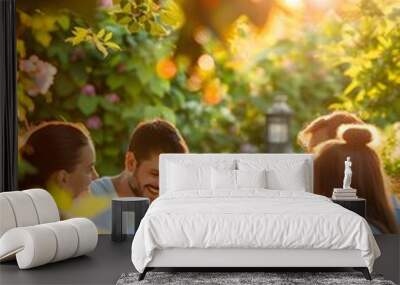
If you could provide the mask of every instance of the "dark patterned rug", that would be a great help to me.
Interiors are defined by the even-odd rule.
[[[396,285],[392,281],[384,280],[382,276],[378,275],[372,275],[373,281],[366,280],[360,272],[148,272],[144,280],[138,281],[139,273],[132,273],[122,274],[116,285],[129,285],[138,284],[142,285],[149,284],[155,284],[159,285],[168,284],[176,285],[197,284],[230,285],[235,284],[239,285],[246,284],[271,284],[275,285],[319,284],[337,285],[356,284],[363,284]]]

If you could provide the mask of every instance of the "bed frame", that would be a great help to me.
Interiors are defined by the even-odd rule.
[[[244,271],[256,268],[324,268],[339,268],[348,267],[362,272],[367,281],[372,279],[359,250],[299,249],[285,249],[221,248],[197,249],[199,248],[170,248],[168,249],[156,250],[152,260],[145,269],[139,276],[139,280],[143,280],[148,271],[158,268],[229,268],[235,271]],[[313,192],[313,164],[312,155],[308,154],[160,154],[160,196],[166,191],[164,186],[167,183],[166,166],[167,161],[181,160],[195,161],[237,159],[243,158],[248,159],[256,159],[277,160],[282,159],[305,160],[307,164],[307,179],[308,183],[307,192]]]
[[[359,250],[338,250],[304,249],[240,249],[234,248],[220,249],[216,249],[170,248],[172,249],[156,250],[154,253],[153,259],[139,276],[139,280],[143,280],[147,272],[157,268],[231,268],[237,271],[245,271],[250,269],[259,268],[327,268],[348,267],[362,272],[367,281],[372,279]]]

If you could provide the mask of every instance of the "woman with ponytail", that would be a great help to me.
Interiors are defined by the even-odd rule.
[[[58,121],[51,121],[49,122],[44,122],[34,127],[25,134],[19,152],[21,159],[29,164],[33,169],[30,173],[26,173],[23,177],[19,177],[19,189],[37,188],[36,187],[47,189],[53,196],[58,206],[62,211],[71,207],[73,200],[83,193],[88,193],[90,182],[98,177],[95,167],[95,151],[93,143],[88,130],[81,124]]]
[[[352,181],[351,186],[357,190],[357,196],[367,199],[367,219],[375,233],[399,233],[393,209],[389,201],[387,184],[384,178],[381,162],[378,155],[370,145],[374,138],[372,126],[364,124],[347,124],[339,127],[336,139],[328,140],[318,145],[315,149],[314,172],[314,192],[331,198],[333,189],[341,186],[343,180],[344,166],[344,162],[349,155],[352,161]]]

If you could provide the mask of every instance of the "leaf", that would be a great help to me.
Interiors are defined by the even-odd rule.
[[[103,44],[110,48],[114,50],[121,50],[120,46],[117,44],[113,42],[106,42]]]
[[[22,24],[28,27],[31,27],[32,23],[32,17],[27,14],[28,13],[23,12],[20,10],[19,9],[19,13],[21,24]]]
[[[96,111],[98,105],[98,101],[96,97],[92,96],[88,96],[82,95],[80,96],[79,97],[77,103],[79,109],[84,115],[88,116],[92,114]]]
[[[77,85],[79,86],[83,85],[87,82],[88,78],[85,67],[85,63],[83,62],[79,62],[74,65],[70,66],[70,72],[71,76]]]
[[[124,17],[119,20],[118,21],[119,24],[124,26],[125,25],[129,24],[131,22],[131,18],[126,16]]]
[[[70,26],[70,20],[68,16],[64,15],[59,15],[56,19],[56,20],[63,30],[68,30]]]
[[[174,124],[175,124],[176,120],[176,117],[174,113],[170,108],[160,105],[156,106],[146,106],[144,110],[144,115],[145,119],[153,119],[159,117],[161,117]]]
[[[101,39],[105,34],[105,29],[101,29],[97,34],[98,35],[96,35],[98,39]]]
[[[126,81],[124,76],[116,73],[112,73],[107,77],[106,82],[107,84],[111,90],[114,90],[124,85]]]
[[[185,19],[184,18],[184,14],[182,10],[178,4],[173,0],[167,0],[163,2],[162,10],[160,14],[160,18],[163,23],[168,25],[176,29],[177,28],[181,27]]]
[[[110,40],[112,37],[112,32],[109,32],[109,34],[108,32],[104,38],[105,43],[106,42]]]
[[[20,96],[19,103],[24,106],[25,106],[28,111],[31,112],[34,110],[35,105],[32,99],[24,93],[23,92],[23,96]]]
[[[104,110],[109,111],[104,116],[104,121],[107,125],[107,121],[106,118],[111,115],[110,114],[109,112],[116,111],[118,112],[119,110],[119,108],[114,105],[116,104],[110,104],[110,103],[107,99],[103,98],[100,98],[99,102],[99,106],[101,106]]]
[[[143,85],[147,83],[151,78],[154,74],[153,72],[153,68],[151,66],[147,65],[143,62],[141,67],[137,67],[136,65],[137,75],[140,81]]]
[[[131,33],[134,34],[140,32],[143,28],[143,24],[142,24],[138,22],[134,22],[130,24],[128,28]]]
[[[74,91],[75,87],[74,82],[64,73],[60,73],[55,77],[54,88],[56,94],[61,97],[64,97],[69,95]]]
[[[346,88],[343,93],[343,94],[348,95],[356,88],[359,86],[358,82],[355,80],[353,80]]]
[[[128,14],[132,13],[131,12],[132,5],[131,4],[131,3],[128,2],[127,5],[126,3],[122,9],[122,11]]]
[[[35,39],[42,45],[45,47],[47,47],[49,46],[52,39],[50,33],[43,31],[37,31],[39,32],[35,32],[34,35]]]
[[[96,47],[103,55],[103,57],[106,57],[108,54],[108,52],[106,48],[97,38],[93,37],[93,41]]]
[[[26,50],[24,41],[20,39],[17,39],[16,43],[17,53],[18,51],[18,56],[21,58],[25,58],[26,54]]]
[[[162,79],[157,79],[159,80],[152,80],[149,86],[150,91],[159,97],[163,97],[165,93],[169,91],[170,87],[170,81]]]
[[[124,85],[124,88],[128,95],[134,98],[134,97],[138,96],[142,88],[141,84],[136,80],[129,80],[129,83]]]
[[[168,32],[161,24],[151,21],[153,22],[149,22],[150,28],[150,34],[154,36],[164,36],[168,34]]]
[[[171,123],[174,124],[176,123],[176,118],[175,114],[173,110],[167,107],[163,106],[162,109],[162,117],[164,118]]]
[[[75,36],[71,37],[69,37],[64,41],[72,43],[74,46],[78,44],[87,39],[87,37],[89,34],[89,30],[84,28],[79,27],[75,27],[72,33]]]
[[[85,28],[77,27],[75,27],[74,30],[73,34],[79,37],[85,37],[89,32],[89,30]]]

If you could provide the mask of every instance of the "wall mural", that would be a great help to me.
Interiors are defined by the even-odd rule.
[[[147,197],[152,201],[158,197],[158,158],[160,153],[176,153],[265,152],[269,143],[286,139],[290,151],[315,153],[315,193],[331,197],[333,189],[343,185],[345,159],[350,156],[352,164],[352,187],[357,189],[357,195],[367,199],[367,216],[374,233],[397,233],[400,222],[400,68],[400,8],[396,1],[292,0],[257,1],[203,0],[119,0],[83,1],[65,1],[56,5],[51,1],[22,1],[17,1],[17,79],[19,139],[19,189],[44,188],[52,194],[64,218],[82,215],[91,218],[102,232],[110,232],[110,202],[112,197],[139,196]],[[290,109],[290,128],[282,137],[282,127],[266,127],[274,121],[267,115],[278,99]],[[274,132],[266,136],[267,128]]]

